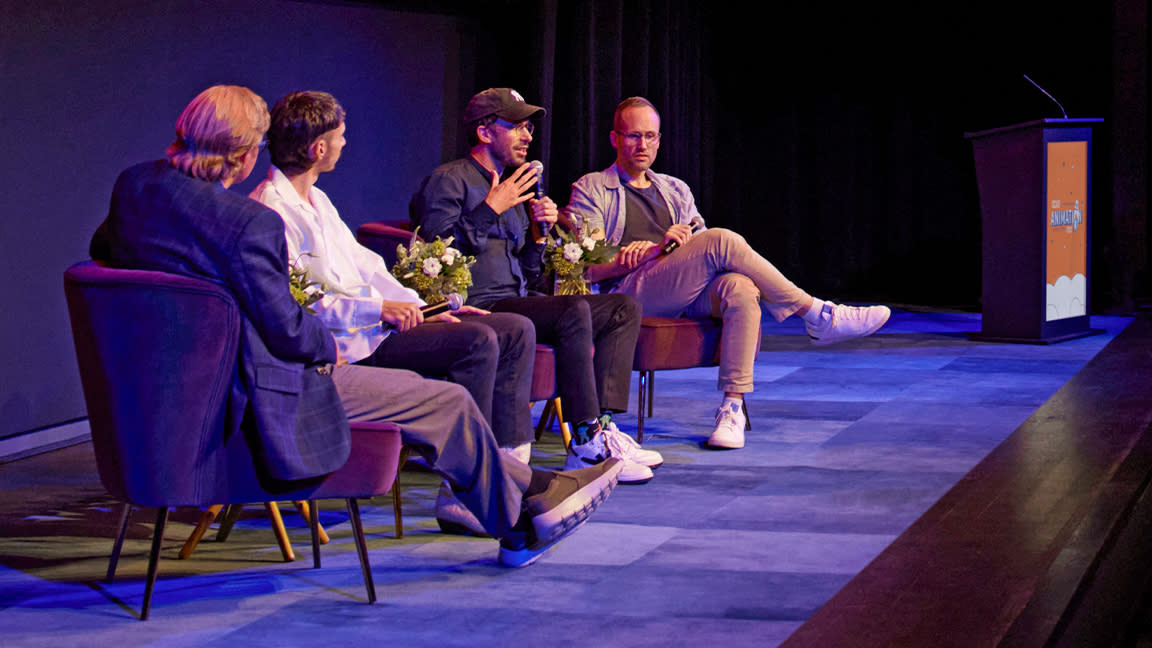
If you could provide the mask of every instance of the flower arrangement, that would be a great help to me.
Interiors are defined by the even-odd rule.
[[[298,304],[311,314],[316,312],[311,308],[312,304],[320,300],[324,295],[325,286],[321,283],[310,279],[308,270],[297,265],[301,256],[317,256],[310,253],[303,253],[289,264],[289,287],[292,295]]]
[[[469,268],[476,263],[475,257],[462,254],[458,249],[451,247],[453,237],[443,240],[439,237],[428,243],[418,238],[417,231],[413,235],[408,246],[397,245],[397,260],[391,271],[401,284],[416,291],[425,302],[430,305],[446,301],[446,294],[459,293],[463,298],[467,298],[466,289],[473,284]]]
[[[555,239],[549,238],[544,259],[546,268],[555,273],[554,295],[577,295],[590,293],[589,283],[584,279],[584,269],[589,265],[604,263],[611,260],[618,251],[618,247],[606,245],[601,229],[589,231],[582,225],[575,233],[559,227],[554,230],[559,236]]]

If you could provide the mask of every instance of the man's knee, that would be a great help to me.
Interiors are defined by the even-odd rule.
[[[696,235],[698,237],[702,237],[707,244],[709,249],[721,253],[725,253],[737,250],[742,247],[748,247],[746,239],[741,235],[731,230],[724,228],[710,228]]]
[[[713,297],[720,312],[724,313],[733,310],[745,311],[759,313],[760,292],[755,283],[747,276],[733,272],[718,276],[711,286]]]

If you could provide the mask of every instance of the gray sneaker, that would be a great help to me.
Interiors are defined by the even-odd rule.
[[[593,467],[557,473],[544,492],[524,499],[522,516],[527,516],[531,522],[531,528],[526,539],[502,539],[499,556],[500,563],[510,567],[522,567],[532,564],[548,549],[583,525],[592,513],[607,497],[617,483],[623,463],[616,458],[610,458]]]
[[[806,325],[807,331],[814,345],[820,346],[870,335],[882,327],[888,320],[891,313],[889,308],[885,306],[854,307],[825,302],[822,314],[823,323],[818,326]]]
[[[463,505],[453,492],[447,482],[442,482],[437,496],[436,507],[436,518],[439,528],[443,533],[457,535],[471,535],[479,537],[492,537],[484,528],[474,514]]]

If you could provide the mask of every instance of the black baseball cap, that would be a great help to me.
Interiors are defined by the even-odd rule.
[[[472,97],[464,111],[464,122],[468,123],[478,121],[492,115],[513,123],[520,122],[533,117],[547,114],[544,108],[526,103],[522,95],[512,88],[490,88],[479,93]]]

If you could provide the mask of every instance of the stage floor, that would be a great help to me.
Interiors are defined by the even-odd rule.
[[[0,624],[4,646],[358,645],[366,641],[405,646],[776,646],[783,642],[1006,439],[1128,325],[1132,318],[1093,316],[1091,325],[1107,333],[1050,346],[995,344],[970,341],[966,335],[981,328],[977,314],[896,310],[890,323],[872,338],[821,348],[811,347],[798,322],[767,323],[748,407],[753,426],[743,451],[702,450],[718,400],[715,368],[657,373],[655,414],[646,424],[646,446],[663,452],[666,462],[647,486],[621,486],[583,529],[526,570],[507,570],[496,565],[496,541],[441,535],[432,516],[437,479],[415,468],[403,473],[404,538],[395,540],[390,498],[362,503],[379,602],[368,606],[345,513],[339,502],[326,502],[320,518],[333,540],[322,549],[324,567],[311,570],[307,530],[288,504],[282,507],[297,546],[297,562],[283,563],[260,507],[250,507],[226,543],[212,542],[214,530],[189,561],[174,557],[199,512],[178,510],[169,524],[150,621],[138,622],[151,512],[136,512],[115,584],[101,583],[114,530],[113,504],[99,484],[88,443],[0,466]],[[558,436],[550,433],[534,448],[534,464],[558,467],[564,458]],[[635,433],[634,411],[617,419],[622,431]]]

